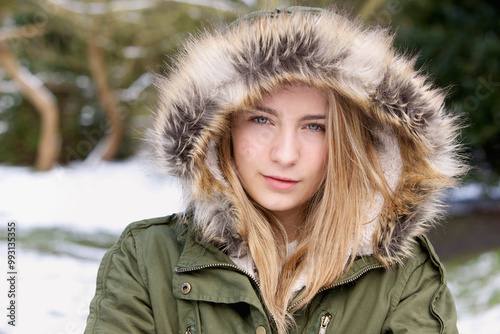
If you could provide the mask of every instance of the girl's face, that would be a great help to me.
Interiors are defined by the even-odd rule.
[[[283,223],[291,217],[298,219],[300,211],[318,189],[324,179],[327,154],[325,132],[327,109],[327,98],[315,88],[299,85],[293,85],[265,97],[260,105],[255,110],[235,114],[232,125],[232,141],[235,164],[246,192],[259,204],[273,213]]]

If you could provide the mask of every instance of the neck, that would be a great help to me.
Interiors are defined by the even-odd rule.
[[[290,211],[276,212],[272,212],[274,214],[285,231],[287,236],[288,242],[292,242],[296,239],[298,235],[301,222],[301,215],[299,210],[288,210]]]

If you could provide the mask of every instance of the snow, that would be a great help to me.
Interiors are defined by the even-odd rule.
[[[117,233],[121,232],[126,225],[133,221],[158,216],[163,216],[181,210],[182,206],[179,187],[174,180],[167,176],[153,173],[150,166],[143,164],[138,158],[122,163],[101,163],[91,167],[83,163],[68,167],[57,167],[48,172],[32,172],[28,167],[12,167],[0,166],[0,221],[17,221],[22,229],[37,227],[57,227],[91,231],[104,230]]]
[[[34,172],[29,168],[0,166],[0,235],[6,235],[7,222],[15,220],[19,234],[37,228],[56,228],[96,235],[103,232],[117,235],[132,221],[158,216],[163,216],[183,209],[179,186],[171,177],[154,173],[151,167],[143,163],[141,159],[133,159],[125,162],[90,165],[82,163],[67,167],[57,167],[48,172]],[[4,315],[0,325],[0,333],[34,333],[49,334],[82,333],[85,325],[89,304],[95,289],[95,280],[100,260],[106,250],[75,244],[69,241],[59,240],[52,245],[53,254],[19,248],[16,257],[18,265],[18,315],[16,328],[8,326]],[[492,299],[500,297],[500,254],[493,252],[483,254],[475,260],[450,270],[450,289],[455,296],[459,317],[459,329],[462,334],[472,333],[478,334],[495,332],[500,324],[500,304]],[[476,196],[478,186],[458,190],[455,199],[470,199]],[[0,300],[2,310],[8,303],[4,278],[1,285]],[[5,254],[7,247],[5,240],[0,240],[0,252]],[[0,259],[0,268],[7,268],[6,257],[2,255]]]
[[[67,256],[59,256],[43,254],[39,254],[33,251],[27,251],[19,250],[18,255],[19,264],[17,288],[18,294],[16,303],[18,308],[15,328],[7,324],[5,320],[0,322],[0,333],[11,333],[70,334],[83,333],[88,312],[88,307],[95,290],[95,279],[99,262],[98,260],[80,260]],[[8,304],[7,296],[2,293],[2,306]],[[2,241],[0,249],[5,250],[7,246]],[[6,268],[6,264],[2,263],[2,268]],[[105,254],[102,250],[100,257]]]

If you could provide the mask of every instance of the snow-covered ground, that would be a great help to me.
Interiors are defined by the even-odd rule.
[[[0,221],[16,220],[21,230],[36,227],[59,227],[90,231],[104,230],[118,233],[130,222],[148,217],[162,216],[180,209],[181,205],[179,188],[175,181],[167,176],[154,173],[154,167],[143,163],[140,158],[121,163],[100,163],[96,165],[78,164],[71,167],[57,167],[48,172],[33,172],[27,167],[10,167],[0,166]]]
[[[152,168],[143,164],[141,159],[134,159],[127,162],[115,163],[103,163],[92,166],[80,164],[69,167],[58,167],[49,172],[41,173],[33,172],[29,168],[0,166],[0,235],[6,237],[8,222],[15,221],[18,235],[22,235],[33,229],[44,228],[55,228],[93,235],[108,233],[118,236],[127,224],[136,220],[169,214],[182,209],[179,187],[170,177],[154,173]],[[0,333],[30,333],[51,334],[82,333],[88,312],[88,305],[94,293],[96,272],[105,249],[90,247],[59,241],[51,246],[54,252],[42,252],[18,247],[16,258],[18,272],[17,293],[17,327],[8,326],[5,314],[0,319]],[[488,334],[497,331],[500,325],[500,252],[490,252],[450,269],[450,287],[455,296],[459,313],[459,328],[461,333]],[[0,308],[6,310],[8,300],[6,280],[2,278],[0,288]],[[3,238],[0,242],[0,268],[7,272],[6,254],[8,245]],[[469,196],[465,188],[455,195],[460,198]]]

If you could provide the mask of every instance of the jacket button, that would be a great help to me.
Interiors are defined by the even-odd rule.
[[[256,333],[257,334],[266,334],[266,330],[265,327],[261,326],[259,326],[258,328],[257,326]]]
[[[186,282],[181,284],[181,293],[185,295],[186,295],[187,293],[188,295],[191,290],[191,285],[188,283]]]

